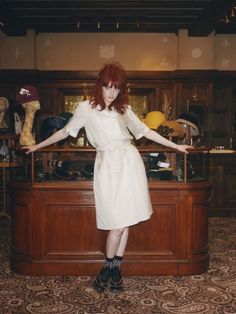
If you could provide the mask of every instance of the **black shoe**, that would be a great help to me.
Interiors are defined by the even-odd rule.
[[[96,290],[100,292],[104,292],[108,284],[111,277],[111,268],[105,267],[103,267],[99,272],[95,278],[93,282],[93,286]]]
[[[123,290],[123,281],[121,273],[119,267],[113,267],[111,273],[111,277],[110,284],[112,293],[113,292],[119,292]]]

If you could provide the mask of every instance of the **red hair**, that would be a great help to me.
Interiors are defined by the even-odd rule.
[[[114,63],[112,64],[107,64],[100,70],[98,78],[93,90],[91,103],[93,108],[99,105],[101,106],[101,110],[104,110],[106,106],[103,97],[102,91],[102,87],[110,85],[120,90],[118,95],[114,101],[108,106],[109,110],[112,110],[114,107],[118,113],[124,114],[125,110],[128,103],[128,99],[126,79],[126,73],[123,67],[120,64]]]

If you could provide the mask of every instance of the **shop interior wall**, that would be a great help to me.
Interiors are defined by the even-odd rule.
[[[197,70],[201,69],[236,70],[236,61],[235,57],[236,49],[236,35],[216,35],[213,33],[206,37],[189,37],[186,30],[181,30],[177,35],[172,33],[55,33],[41,33],[36,35],[33,30],[29,30],[26,36],[18,37],[8,37],[0,31],[0,69],[26,69],[49,70],[73,70],[77,71],[90,70],[98,70],[104,63],[113,62],[119,62],[129,71],[168,71],[188,69]]]

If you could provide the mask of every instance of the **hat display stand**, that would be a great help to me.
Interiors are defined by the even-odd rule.
[[[16,95],[16,105],[21,105],[23,109],[25,112],[25,117],[19,141],[20,145],[32,145],[36,144],[35,136],[34,136],[32,132],[34,120],[36,112],[40,109],[39,96],[38,92],[36,87],[32,85],[24,85]]]
[[[188,145],[192,145],[193,143],[192,127],[188,124],[183,124],[183,126],[185,130],[185,137],[183,141],[183,143]]]
[[[32,132],[34,119],[36,112],[40,109],[40,105],[39,101],[33,101],[26,103],[22,104],[22,108],[24,109],[25,113],[25,118],[22,130],[19,141],[20,143],[20,145],[33,145],[36,143],[35,138],[35,137]]]
[[[198,127],[199,123],[199,119],[198,115],[195,112],[189,111],[182,113],[178,119],[176,121],[182,124],[182,126],[184,130],[185,136],[183,140],[182,141],[183,144],[192,145],[194,141],[194,139],[198,137],[199,135],[199,129]]]

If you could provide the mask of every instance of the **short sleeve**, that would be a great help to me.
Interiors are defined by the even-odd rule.
[[[89,110],[89,103],[88,101],[84,101],[77,104],[77,107],[73,115],[69,121],[65,126],[64,128],[69,135],[73,137],[76,137],[80,129],[85,126],[86,122],[88,118]]]
[[[128,106],[128,107],[125,114],[126,116],[126,120],[127,126],[130,131],[135,137],[137,139],[139,139],[144,136],[144,134],[150,130],[136,115],[131,108],[131,106]]]

